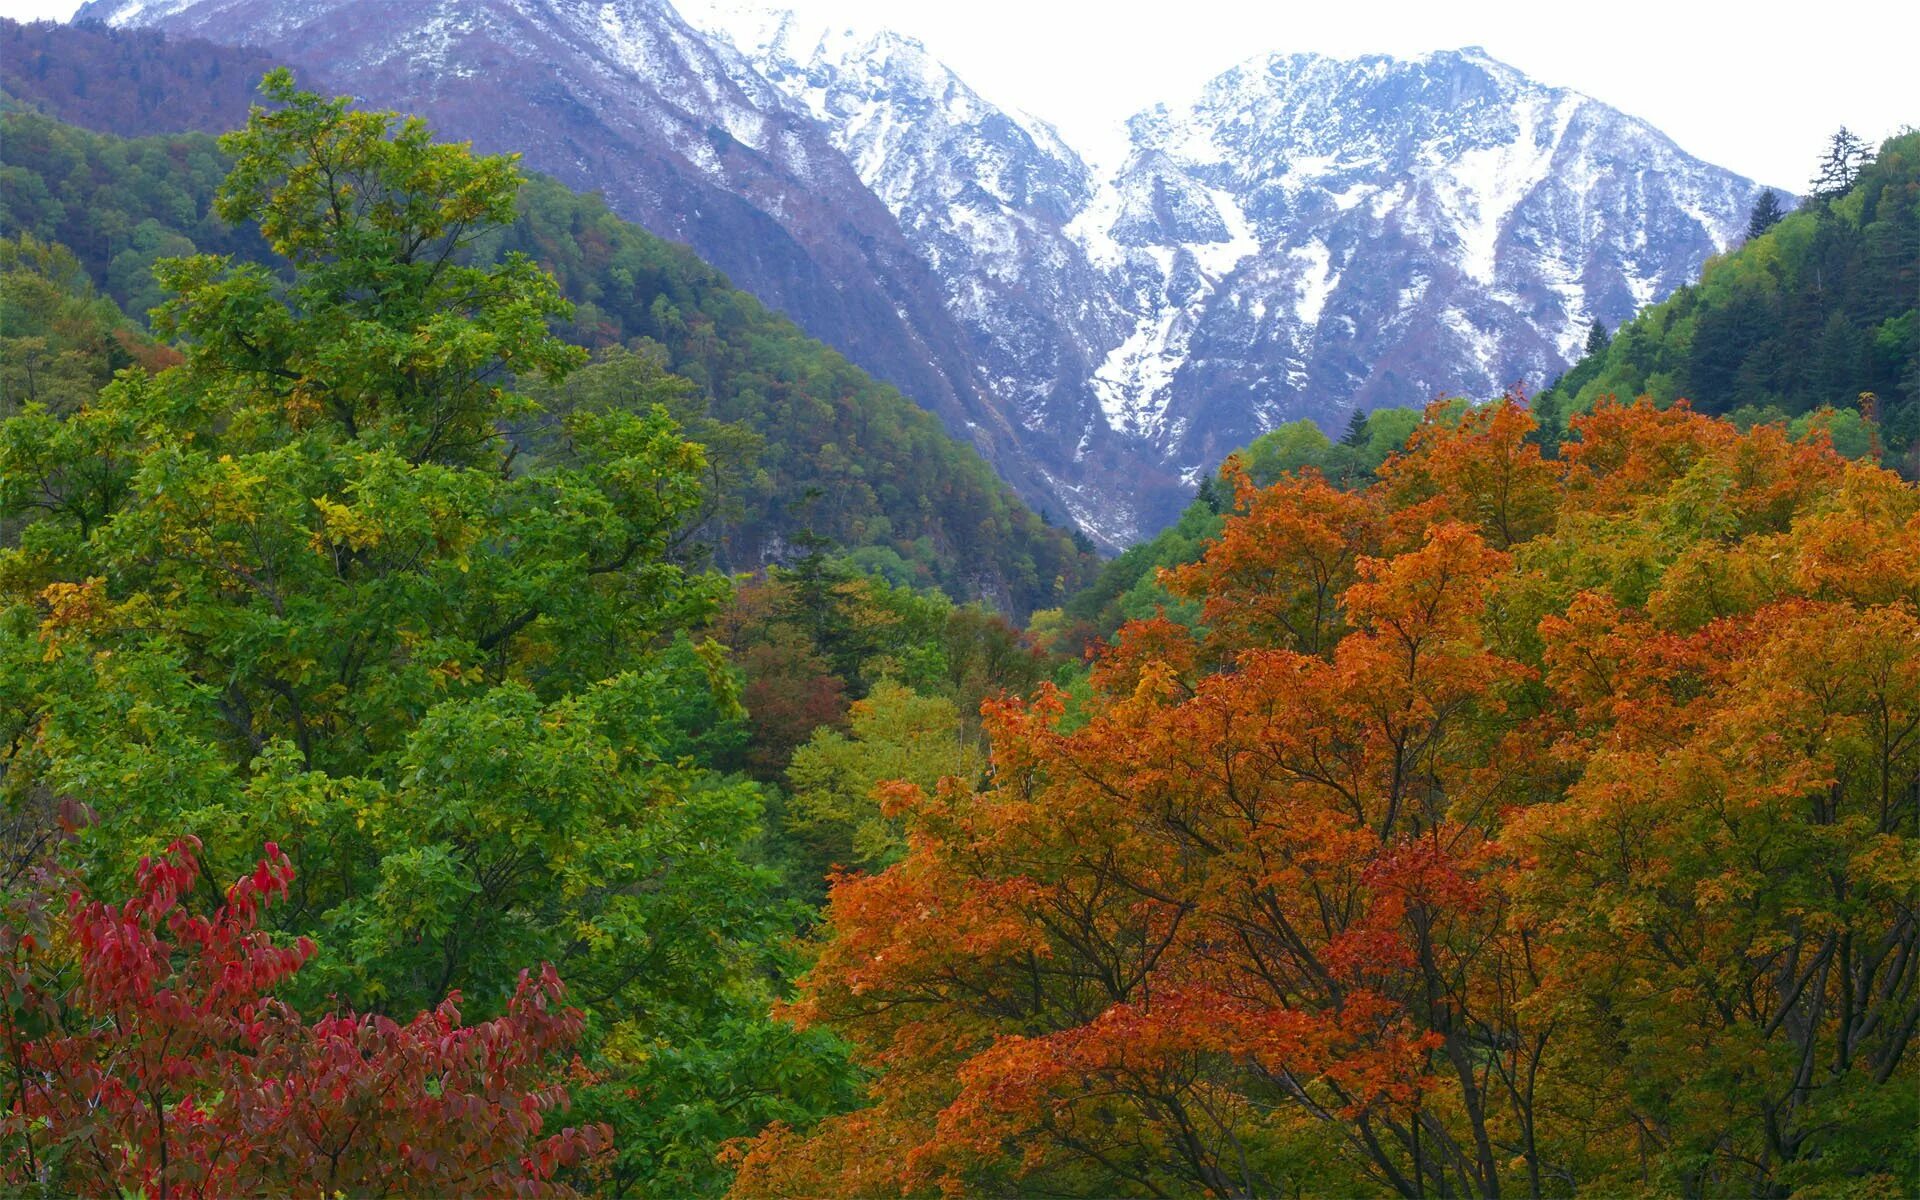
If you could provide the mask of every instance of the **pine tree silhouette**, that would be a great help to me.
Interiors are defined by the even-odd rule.
[[[1751,241],[1763,235],[1782,219],[1784,212],[1778,194],[1769,188],[1762,191],[1755,201],[1750,213],[1745,240]]]

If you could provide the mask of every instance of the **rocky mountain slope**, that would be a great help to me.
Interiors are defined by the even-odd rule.
[[[1474,48],[1400,60],[1377,56],[1345,61],[1314,55],[1259,56],[1215,78],[1188,104],[1141,113],[1129,123],[1131,154],[1072,227],[1094,261],[1106,267],[1133,328],[1093,375],[1104,414],[1186,471],[1203,466],[1280,422],[1307,416],[1335,429],[1348,408],[1423,402],[1442,392],[1484,396],[1516,381],[1539,385],[1575,358],[1592,319],[1613,325],[1684,283],[1741,227],[1758,186],[1691,158],[1651,127],[1581,94],[1541,85]]]
[[[1187,479],[1274,425],[1306,416],[1338,429],[1350,408],[1422,402],[1440,393],[1490,394],[1516,381],[1538,386],[1576,357],[1592,319],[1613,325],[1685,282],[1740,228],[1758,186],[1689,157],[1654,128],[1581,94],[1543,86],[1474,48],[1411,59],[1261,55],[1218,76],[1186,103],[1143,111],[1128,122],[1127,154],[1110,170],[1096,173],[1042,121],[989,104],[917,42],[893,33],[844,30],[740,0],[688,0],[689,19],[739,48],[750,67],[823,125],[943,282],[948,310],[966,327],[1002,408],[1028,437],[1041,438],[1056,494],[1076,520],[1118,541],[1160,525],[1170,514],[1150,495],[1125,513],[1098,487],[1074,488],[1073,459],[1118,452]]]
[[[1134,115],[1121,161],[1096,172],[1043,121],[993,105],[910,37],[813,25],[785,12],[724,0],[687,0],[685,18],[664,0],[420,0],[94,0],[80,15],[285,49],[371,101],[415,110],[487,149],[516,148],[572,185],[601,188],[618,211],[693,248],[861,365],[898,385],[975,442],[1024,495],[1116,546],[1170,521],[1195,474],[1273,425],[1305,415],[1337,428],[1351,409],[1546,382],[1575,356],[1591,319],[1614,325],[1690,278],[1739,228],[1758,185],[1687,155],[1656,130],[1589,97],[1542,85],[1473,48],[1410,59],[1261,55],[1219,75],[1192,98]]]
[[[1108,280],[1068,229],[1094,198],[1096,180],[1086,164],[1045,121],[999,108],[982,97],[917,41],[889,31],[857,31],[806,21],[792,12],[734,0],[687,0],[688,19],[740,50],[735,72],[772,83],[825,130],[941,282],[943,304],[963,329],[1000,409],[1030,446],[1052,494],[1075,522],[1107,540],[1125,542],[1160,498],[1184,487],[1125,430],[1100,415],[1090,383],[1108,349],[1120,343],[1132,327]]]

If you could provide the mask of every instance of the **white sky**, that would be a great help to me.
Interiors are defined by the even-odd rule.
[[[782,0],[789,7],[862,28],[887,26],[918,37],[988,99],[1053,121],[1071,143],[1098,151],[1123,117],[1156,101],[1178,99],[1236,61],[1267,51],[1407,54],[1477,44],[1544,83],[1575,88],[1653,123],[1696,156],[1790,190],[1802,189],[1829,134],[1843,122],[1873,143],[1907,124],[1920,124],[1920,74],[1914,69],[1914,48],[1920,45],[1920,2],[1872,0],[1816,9],[1676,0],[1622,0],[1554,5],[1516,0],[1151,0]],[[66,18],[78,0],[0,0],[0,12],[17,19]]]

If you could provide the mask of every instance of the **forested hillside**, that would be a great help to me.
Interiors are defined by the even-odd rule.
[[[973,451],[949,437],[934,418],[739,291],[690,253],[612,216],[602,202],[536,177],[520,193],[517,221],[465,248],[480,259],[523,251],[551,268],[576,307],[559,332],[609,359],[579,381],[617,388],[621,374],[648,371],[647,358],[694,382],[692,418],[747,435],[720,437],[715,466],[726,493],[707,529],[722,565],[743,570],[794,556],[796,539],[806,532],[858,549],[912,582],[938,585],[956,597],[984,597],[1018,614],[1057,601],[1091,574],[1094,562],[1087,549],[1022,505]],[[212,197],[229,164],[212,139],[198,134],[123,140],[66,125],[13,105],[0,117],[0,236],[27,234],[70,247],[102,290],[130,313],[143,313],[163,297],[151,271],[158,259],[200,251],[263,262],[268,251],[257,233],[223,223],[212,210]]]
[[[1912,393],[1859,401],[1887,368],[1870,350],[1904,322],[1912,156],[1899,138],[1868,168],[1841,154],[1807,212],[1754,214],[1754,237],[1678,309],[1652,311],[1545,397],[1458,398],[1355,416],[1337,439],[1305,420],[1271,429],[1203,479],[1181,522],[1075,588],[1090,560],[1011,498],[931,417],[606,208],[405,118],[303,91],[276,69],[242,130],[124,141],[5,104],[0,147],[0,1187],[7,1196],[1085,1197],[1673,1197],[1884,1200],[1920,1190],[1920,489],[1885,464]],[[1727,296],[1752,293],[1782,315],[1872,333],[1817,389],[1705,413],[1661,392],[1629,402],[1586,390],[1640,345],[1692,370]]]
[[[930,419],[853,373],[687,260],[549,189],[529,200],[512,161],[433,141],[425,126],[300,93],[279,74],[266,107],[217,148],[201,137],[124,143],[10,112],[8,179],[56,185],[8,192],[11,220],[74,238],[111,282],[134,282],[158,301],[150,330],[126,318],[70,250],[26,232],[0,241],[0,1044],[8,1097],[0,1131],[6,1185],[55,1194],[229,1194],[325,1187],[349,1193],[697,1195],[725,1189],[724,1143],[778,1121],[801,1126],[857,1103],[859,1079],[837,1039],[772,1020],[831,872],[897,858],[900,834],[870,806],[873,781],[980,770],[982,701],[1027,692],[1062,668],[994,612],[914,585],[924,574],[882,540],[835,547],[798,506],[793,559],[736,588],[694,538],[717,508],[773,526],[737,482],[812,466],[765,459],[757,431],[723,419],[645,343],[593,356],[559,336],[611,323],[510,243],[571,249],[561,269],[653,273],[658,320],[677,320],[706,376],[806,402],[814,446],[841,437],[853,458],[836,489],[879,474],[859,454],[925,433]],[[898,467],[929,487],[954,486],[950,441]],[[921,498],[930,528],[966,495]],[[825,496],[816,507],[843,514],[874,498]],[[189,236],[238,254],[181,254]],[[846,437],[840,411],[874,428]]]
[[[1238,487],[1198,560],[1161,577],[1199,620],[1136,620],[1102,652],[1087,688],[989,708],[993,776],[883,788],[883,809],[909,836],[893,867],[836,883],[818,956],[790,1013],[800,1027],[847,1036],[876,1078],[868,1106],[805,1130],[772,1127],[744,1155],[738,1197],[917,1195],[1227,1196],[1904,1195],[1920,1185],[1912,1132],[1920,1115],[1913,1037],[1920,1024],[1920,928],[1914,923],[1920,792],[1920,551],[1915,490],[1892,473],[1763,425],[1751,431],[1681,408],[1599,403],[1549,458],[1524,407],[1510,400],[1468,409],[1438,406],[1365,486],[1336,489],[1315,474]]]
[[[0,17],[0,90],[60,119],[84,128],[130,136],[197,131],[215,134],[243,123],[262,75],[283,62],[257,49],[221,46],[198,38],[170,38],[152,30],[120,30],[96,23],[18,22]]]
[[[1911,475],[1920,465],[1920,133],[1891,138],[1869,157],[1865,147],[1842,145],[1822,172],[1823,188],[1784,218],[1763,211],[1744,245],[1707,263],[1701,280],[1642,313],[1572,368],[1539,402],[1552,414],[1589,409],[1597,397],[1650,395],[1661,403],[1684,397],[1699,411],[1732,416],[1744,423],[1798,417],[1823,406],[1858,410],[1868,392],[1881,440]]]

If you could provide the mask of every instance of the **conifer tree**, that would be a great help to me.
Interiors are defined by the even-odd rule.
[[[1827,149],[1811,182],[1810,193],[1814,199],[1829,200],[1845,193],[1852,185],[1870,156],[1866,143],[1842,125],[1831,138]]]
[[[1591,324],[1585,346],[1585,354],[1589,356],[1598,355],[1604,353],[1611,343],[1611,335],[1603,323],[1596,318]]]
[[[1347,427],[1341,439],[1341,445],[1358,448],[1367,445],[1369,438],[1367,425],[1369,416],[1364,410],[1357,408],[1351,413]]]
[[[1751,210],[1745,239],[1751,241],[1763,235],[1781,220],[1784,213],[1778,194],[1769,188],[1764,190],[1757,198]]]
[[[1195,495],[1195,501],[1205,505],[1208,511],[1217,514],[1224,510],[1225,504],[1215,475],[1209,474],[1203,477]]]

